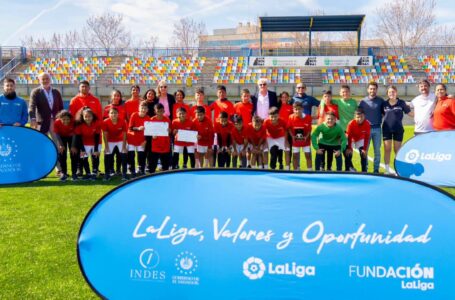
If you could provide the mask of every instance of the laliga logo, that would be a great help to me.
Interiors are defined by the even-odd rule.
[[[243,272],[245,276],[252,280],[254,280],[262,278],[265,272],[266,267],[262,260],[259,258],[253,257],[249,257],[243,264]]]
[[[449,153],[439,153],[441,152],[425,153],[424,152],[420,153],[417,149],[413,149],[406,153],[404,160],[408,163],[416,163],[419,159],[421,160],[436,161],[440,162],[445,161],[449,161],[452,159],[452,155]]]

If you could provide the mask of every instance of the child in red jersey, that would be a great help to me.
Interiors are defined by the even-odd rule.
[[[57,114],[53,129],[57,141],[58,155],[58,160],[60,164],[62,172],[60,179],[60,181],[64,182],[68,179],[67,166],[67,153],[70,149],[71,168],[72,176],[73,180],[77,180],[77,171],[78,155],[77,150],[71,151],[71,146],[72,140],[74,133],[74,123],[72,119],[72,115],[66,110],[62,110]]]
[[[269,117],[264,122],[264,126],[267,132],[267,139],[268,149],[271,155],[270,162],[270,166],[272,170],[276,168],[279,152],[280,154],[279,150],[288,150],[289,146],[286,140],[287,126],[286,122],[279,118],[278,109],[275,107],[271,107],[269,110]],[[268,159],[266,156],[265,166]]]
[[[211,109],[209,105],[204,101],[205,96],[204,92],[204,88],[200,87],[201,88],[197,88],[195,94],[195,98],[196,104],[191,107],[190,111],[191,111],[190,115],[190,119],[193,120],[198,117],[197,116],[197,107],[200,106],[204,107],[206,116],[207,118],[211,119],[212,115],[211,114]]]
[[[349,171],[356,171],[353,166],[352,162],[353,152],[353,148],[358,150],[360,155],[362,172],[367,172],[367,150],[369,145],[370,135],[371,126],[368,120],[365,119],[365,115],[363,109],[359,108],[355,111],[354,119],[349,122],[346,130],[347,142],[347,147],[345,152],[346,166]]]
[[[252,121],[247,128],[247,137],[249,144],[251,155],[250,161],[251,163],[251,167],[255,168],[259,166],[263,167],[263,161],[265,157],[264,153],[267,149],[266,139],[267,135],[265,127],[263,125],[263,120],[258,116],[254,116]]]
[[[288,129],[288,133],[292,139],[293,166],[294,170],[300,170],[300,150],[303,150],[306,160],[308,170],[312,170],[311,145],[311,127],[312,119],[310,115],[306,115],[303,113],[302,102],[295,102],[293,105],[293,114],[289,117],[287,125]],[[289,165],[287,169],[290,169]]]
[[[92,110],[88,107],[84,107],[76,123],[72,144],[72,147],[76,148],[80,154],[81,164],[85,172],[84,180],[95,180],[98,173],[99,164],[101,124]],[[91,157],[93,174],[90,170],[88,159],[89,154]]]
[[[118,112],[118,116],[120,120],[121,119],[126,120],[126,112],[124,104],[122,98],[122,93],[118,90],[114,89],[111,94],[111,103],[105,106],[103,114],[103,120],[109,118],[109,112],[111,108],[116,108]]]
[[[145,175],[145,160],[146,156],[145,151],[145,145],[146,143],[144,133],[144,123],[151,120],[147,114],[148,108],[146,101],[142,101],[139,106],[139,112],[134,112],[131,116],[129,122],[127,135],[128,147],[128,163],[131,175],[134,177],[136,176],[135,163],[135,152],[137,152],[139,169],[139,175]]]
[[[170,139],[169,135],[166,136],[152,136],[151,155],[151,167],[150,172],[153,173],[155,172],[158,164],[158,160],[160,160],[162,165],[162,170],[169,170],[170,144]],[[151,122],[159,122],[166,123],[168,128],[168,132],[170,133],[171,123],[168,117],[164,116],[165,109],[163,104],[159,103],[154,105],[155,115],[151,118]]]
[[[318,109],[318,120],[317,125],[318,125],[322,124],[325,120],[325,115],[328,111],[332,111],[335,115],[336,116],[336,120],[339,120],[338,104],[332,103],[332,92],[329,90],[324,90],[323,93],[323,97]]]
[[[218,163],[218,167],[222,168],[226,167],[229,168],[231,160],[231,153],[232,139],[231,134],[233,127],[232,123],[229,122],[228,118],[228,113],[224,111],[220,113],[219,118],[217,123],[215,123],[214,130],[217,136],[218,151],[217,156]]]
[[[173,120],[171,121],[178,119],[177,112],[179,108],[184,108],[187,113],[191,112],[190,111],[190,108],[188,104],[184,103],[185,95],[184,91],[182,90],[177,90],[174,94],[174,95],[176,102],[173,106]],[[186,168],[187,166],[188,158],[188,154],[186,146],[183,151],[183,167]],[[191,118],[187,118],[190,119],[191,121]]]
[[[193,120],[195,129],[198,131],[198,141],[196,147],[196,165],[200,168],[204,167],[209,167],[213,166],[213,158],[212,149],[214,138],[214,131],[212,123],[210,118],[206,114],[205,108],[202,106],[198,106],[196,109],[196,118]]]
[[[191,168],[195,168],[195,154],[194,156],[195,149],[195,145],[191,142],[187,142],[179,140],[179,130],[185,130],[194,131],[194,126],[192,121],[187,118],[187,110],[183,107],[179,107],[176,112],[178,118],[172,121],[172,132],[174,136],[174,149],[172,161],[172,169],[178,169],[179,159],[179,154],[184,153],[184,149],[187,148],[187,155],[189,156]],[[186,168],[185,164],[183,168]]]
[[[102,125],[104,145],[104,152],[105,180],[109,180],[111,175],[114,171],[114,153],[120,153],[117,157],[117,161],[120,160],[122,167],[122,180],[127,180],[127,174],[126,176],[127,168],[127,146],[126,142],[127,136],[127,129],[126,120],[119,118],[119,112],[116,107],[112,107],[109,111],[109,118],[105,119]]]
[[[293,112],[293,107],[291,103],[292,99],[290,97],[289,93],[285,91],[283,91],[279,96],[280,100],[279,107],[279,118],[286,122],[286,124],[289,118],[289,117]],[[286,140],[288,143],[288,150],[285,151],[285,160],[286,166],[290,169],[291,154],[292,144],[292,138],[287,131],[286,136]],[[278,162],[280,166],[280,169],[283,169],[283,159],[282,150],[280,150],[280,152],[278,156]]]
[[[242,117],[241,118],[244,124],[248,124],[251,123],[252,119],[253,105],[251,101],[251,95],[249,90],[244,88],[241,92],[241,102],[235,104],[234,106],[235,114],[236,114]]]
[[[234,168],[237,168],[237,161],[240,157],[240,163],[242,168],[245,168],[247,165],[247,158],[246,160],[247,154],[248,142],[246,129],[243,125],[243,121],[240,115],[235,114],[233,117],[233,121],[234,127],[231,133],[233,145],[232,158]]]
[[[140,96],[140,87],[137,85],[133,85],[131,88],[131,97],[130,99],[126,101],[124,107],[125,107],[126,119],[128,123],[133,113],[137,113],[139,109],[139,106],[142,100]]]

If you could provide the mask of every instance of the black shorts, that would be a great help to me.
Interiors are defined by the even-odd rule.
[[[403,142],[404,130],[400,130],[402,131],[397,131],[393,132],[383,131],[382,133],[384,142],[386,140],[393,140],[399,142]]]

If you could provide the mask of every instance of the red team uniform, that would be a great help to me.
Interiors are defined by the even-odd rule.
[[[205,117],[211,119],[212,115],[211,114],[211,107],[208,105],[204,104],[202,105],[195,105],[190,108],[190,116],[191,120],[194,120],[196,117],[197,112],[196,111],[197,107],[200,106],[204,107],[205,111]]]
[[[108,104],[104,109],[103,115],[103,119],[105,119],[109,118],[109,110],[112,108],[116,108],[118,112],[118,118],[124,120],[126,120],[126,113],[125,106],[123,105],[116,105]]]
[[[174,119],[172,122],[172,130],[196,130],[194,125],[193,122],[188,119],[181,123],[179,119]],[[183,142],[178,140],[178,132],[175,136],[174,145],[183,147],[194,146],[194,143],[188,142]]]
[[[195,130],[197,130],[200,137],[198,140],[197,144],[201,146],[205,146],[210,147],[213,145],[214,137],[214,128],[210,119],[206,117],[205,117],[203,121],[201,122],[197,119],[198,118],[194,119],[194,126]]]
[[[279,118],[277,124],[272,124],[272,122],[269,118],[264,121],[263,128],[264,126],[267,132],[267,137],[275,139],[283,137],[285,138],[287,125],[285,121]]]
[[[302,118],[297,116],[293,114],[293,115],[289,116],[287,126],[292,132],[293,139],[292,140],[292,147],[303,147],[311,145],[311,136],[307,133],[311,134],[311,128],[312,119],[310,115],[306,115]],[[304,138],[306,135],[308,139],[304,140]]]
[[[228,118],[229,118],[235,114],[234,105],[228,100],[221,101],[220,99],[217,100],[211,104],[211,108],[214,112],[214,121],[216,122],[218,119],[220,113],[224,111],[225,112],[228,114]]]
[[[152,140],[152,146],[151,151],[157,153],[169,153],[170,151],[170,137],[168,136],[158,136]],[[162,120],[160,120],[155,116],[151,118],[150,122],[164,122],[168,123],[169,128],[171,128],[171,123],[168,117],[164,116]]]
[[[88,107],[93,111],[96,116],[98,120],[102,120],[103,112],[101,104],[98,98],[97,98],[90,93],[85,96],[83,95],[78,95],[73,98],[70,102],[69,109],[69,111],[74,118],[77,118],[77,114],[81,111],[82,108],[87,106]]]
[[[253,104],[250,102],[246,103],[240,102],[234,105],[235,114],[237,114],[241,116],[242,118],[243,124],[247,124],[251,123],[252,119],[253,111]]]
[[[134,146],[141,146],[144,142],[145,141],[144,130],[139,131],[135,130],[132,130],[133,127],[139,127],[144,126],[145,121],[150,121],[150,116],[149,118],[147,114],[143,117],[140,117],[138,113],[136,112],[131,115],[129,122],[127,137],[128,144]]]
[[[108,142],[113,143],[119,142],[123,142],[123,137],[125,132],[127,132],[127,128],[126,121],[123,119],[119,118],[116,124],[113,124],[112,120],[108,118],[104,120],[102,124],[102,128],[103,132],[107,132],[108,134]]]

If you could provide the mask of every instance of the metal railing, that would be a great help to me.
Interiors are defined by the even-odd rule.
[[[19,58],[18,57],[14,57],[6,64],[0,69],[0,81],[1,81],[11,73],[11,71],[15,69],[21,62]]]

